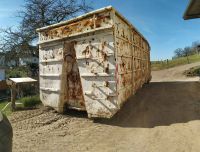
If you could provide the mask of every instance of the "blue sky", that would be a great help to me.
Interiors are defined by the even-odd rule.
[[[151,46],[151,60],[158,60],[170,58],[173,56],[173,51],[177,48],[182,48],[186,46],[190,46],[192,42],[200,40],[200,19],[184,21],[182,17],[187,5],[189,0],[93,0],[93,5],[95,9],[110,5],[114,7],[124,16],[146,37],[149,42]],[[15,26],[19,23],[19,18],[15,17],[17,15],[16,11],[22,9],[21,5],[25,4],[23,0],[0,0],[0,27]]]

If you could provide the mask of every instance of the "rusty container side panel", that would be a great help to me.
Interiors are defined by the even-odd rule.
[[[132,89],[134,84],[132,82],[132,69],[133,71],[132,62],[132,44],[131,40],[132,38],[132,34],[131,32],[132,28],[116,14],[115,17],[114,24],[115,22],[115,40],[116,46],[117,70],[117,84],[118,100],[119,107],[120,106],[133,94]]]
[[[111,12],[107,10],[100,13],[96,13],[84,19],[79,21],[80,24],[84,23],[81,31],[72,31],[75,33],[68,33],[67,36],[70,35],[65,41],[64,58],[65,68],[67,71],[65,86],[64,87],[66,91],[65,92],[64,100],[68,107],[70,108],[82,110],[87,110],[89,117],[107,117],[114,114],[111,112],[113,104],[108,102],[106,98],[110,98],[109,96],[112,91],[108,86],[104,86],[108,82],[104,80],[104,76],[99,78],[96,74],[100,73],[109,75],[107,74],[110,72],[114,73],[114,64],[110,64],[109,62],[113,62],[114,60],[112,57],[114,53],[113,39],[111,30],[112,28]],[[89,25],[85,24],[85,20],[89,20],[91,22],[90,27],[86,27]],[[100,82],[95,82],[94,77],[98,78]],[[105,36],[100,34],[102,32],[109,36]],[[111,77],[108,81],[114,81]],[[111,32],[107,34],[106,30]],[[106,48],[111,47],[110,50]],[[101,28],[100,32],[97,31]],[[66,38],[66,35],[62,36]],[[114,97],[112,100],[114,103]],[[93,95],[89,94],[92,92]],[[110,106],[110,108],[107,107]]]
[[[109,118],[116,113],[118,109],[117,100],[116,88],[115,73],[115,62],[114,51],[115,53],[113,30],[108,30],[101,32],[96,32],[89,35],[85,37],[76,39],[75,47],[78,65],[80,73],[83,90],[86,109],[89,117],[102,117]]]
[[[117,78],[118,103],[119,107],[132,95],[140,88],[141,88],[143,84],[149,82],[151,77],[150,70],[150,53],[149,55],[150,48],[147,41],[138,33],[134,27],[126,22],[126,20],[117,13],[116,14],[114,19],[115,27],[115,34],[116,54],[117,62],[116,66]]]
[[[63,101],[62,96],[64,92],[63,91],[62,87],[63,71],[63,42],[54,42],[52,43],[44,44],[40,45],[39,58],[40,84],[40,98],[44,105],[52,107],[56,109],[57,111],[62,112],[63,110]]]
[[[64,83],[63,81],[64,86],[63,86],[65,91],[64,92],[64,100],[68,108],[70,108],[80,110],[85,110],[85,102],[83,98],[82,84],[81,83],[80,75],[76,58],[76,54],[74,46],[75,45],[75,41],[65,41],[64,46],[64,72],[66,75],[65,79],[64,77]]]
[[[147,42],[133,29],[132,33],[133,33],[132,41],[133,43],[132,48],[133,46],[133,81],[135,84],[134,88],[133,89],[135,93],[139,88],[141,88],[144,83],[148,83],[149,82],[151,78],[150,65],[150,48]]]

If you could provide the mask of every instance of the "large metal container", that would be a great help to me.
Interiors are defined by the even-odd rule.
[[[149,82],[151,78],[150,69],[150,47],[146,39],[137,31],[135,27],[131,24],[113,8],[110,6],[86,14],[76,18],[56,24],[41,28],[37,30],[39,34],[39,38],[40,86],[40,97],[42,102],[46,105],[55,108],[58,112],[62,112],[66,107],[81,110],[86,110],[88,114],[88,117],[99,117],[110,118],[118,111],[125,101],[139,89],[145,83]]]

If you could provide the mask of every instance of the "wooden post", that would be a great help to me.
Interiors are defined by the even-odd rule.
[[[169,62],[167,58],[167,68],[169,68]]]
[[[15,84],[11,86],[11,110],[14,111],[15,111],[16,107],[15,105],[16,95],[16,85]]]
[[[189,61],[189,57],[187,53],[187,61],[188,65],[190,62]]]

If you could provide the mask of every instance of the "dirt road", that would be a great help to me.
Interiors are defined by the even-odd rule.
[[[87,151],[92,152],[171,152],[200,152],[200,83],[183,78],[181,69],[186,69],[192,65],[189,65],[181,67],[169,69],[170,73],[166,70],[153,72],[153,82],[139,90],[135,96],[131,97],[127,103],[123,106],[122,110],[109,120],[96,120],[94,121],[87,119],[86,113],[74,111],[69,111],[64,115],[58,115],[55,111],[42,108],[34,110],[16,112],[10,116],[10,120],[12,123],[14,130],[14,136],[13,151],[16,152],[78,152],[83,152]],[[173,77],[169,76],[173,73]]]
[[[173,81],[198,81],[199,79],[199,77],[197,77],[189,78],[183,75],[183,72],[186,70],[196,66],[200,65],[200,62],[198,62],[194,63],[185,65],[179,66],[172,68],[167,69],[158,71],[152,71],[152,76],[153,74],[152,81],[154,82]]]

